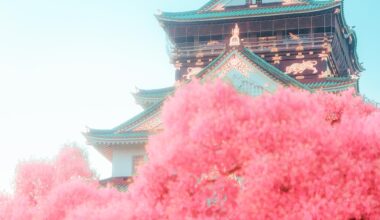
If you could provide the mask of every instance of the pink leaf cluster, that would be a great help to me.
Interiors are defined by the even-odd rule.
[[[66,149],[51,163],[40,162],[21,164],[18,171],[15,196],[0,196],[0,219],[35,219],[39,220],[52,219],[188,219],[231,219],[236,220],[263,219],[380,219],[380,113],[378,109],[364,102],[352,92],[345,92],[340,94],[312,93],[284,88],[275,94],[266,94],[259,97],[250,97],[239,93],[228,85],[218,81],[211,84],[190,83],[177,91],[164,105],[162,116],[164,130],[152,136],[147,147],[149,162],[139,168],[138,175],[126,194],[115,190],[101,188],[93,178],[86,162],[75,147]]]
[[[130,193],[137,202],[134,211],[136,218],[147,219],[380,219],[380,112],[374,107],[365,103],[351,91],[338,94],[314,93],[289,89],[283,89],[273,95],[267,94],[254,98],[238,93],[231,87],[220,82],[210,84],[191,83],[180,90],[166,104],[163,111],[164,131],[151,139],[147,147],[150,162],[139,170],[140,174],[130,188]]]
[[[34,161],[21,163],[17,169],[15,184],[15,193],[11,196],[0,195],[0,220],[33,220],[90,219],[123,219],[122,214],[125,210],[121,211],[121,206],[126,198],[126,194],[123,194],[114,189],[110,189],[100,188],[97,180],[95,179],[81,150],[74,147],[65,147],[53,161]]]

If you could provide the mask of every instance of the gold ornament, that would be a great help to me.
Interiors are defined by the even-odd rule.
[[[234,29],[232,31],[232,38],[231,36],[229,46],[240,46],[240,39],[239,34],[240,36],[240,30],[237,23],[236,22]]]
[[[184,78],[188,80],[191,79],[196,75],[203,69],[199,67],[190,67],[188,68],[187,69],[187,74],[183,76]]]
[[[221,78],[225,77],[227,73],[234,69],[241,73],[243,76],[248,77],[249,75],[250,67],[242,60],[237,56],[235,55],[233,55],[224,65],[217,70],[216,69],[215,74],[219,74],[220,79]]]
[[[314,74],[318,72],[317,68],[315,66],[319,63],[316,61],[302,61],[302,63],[294,63],[286,68],[286,74],[293,74],[295,75],[300,74],[306,71],[306,70],[310,70],[313,71]]]
[[[325,70],[327,71],[322,71],[320,75],[319,74],[318,78],[328,78],[333,76],[333,75],[330,69]]]
[[[328,52],[327,54],[326,51],[321,51],[323,52],[319,54],[318,57],[321,58],[322,61],[327,61],[329,56]]]
[[[280,62],[282,59],[282,57],[277,54],[275,54],[275,55],[272,59],[273,62],[274,60],[274,64],[280,64]]]

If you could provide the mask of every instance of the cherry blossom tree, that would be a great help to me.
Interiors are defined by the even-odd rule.
[[[139,170],[139,175],[130,189],[131,198],[138,202],[133,210],[136,218],[149,219],[380,219],[380,112],[374,107],[365,103],[351,91],[345,92],[338,95],[318,92],[314,94],[294,89],[282,89],[274,95],[267,94],[253,98],[237,92],[230,86],[219,82],[212,84],[201,85],[196,83],[187,85],[168,100],[163,110],[164,131],[151,139],[147,147],[149,162]]]
[[[196,82],[185,85],[166,101],[162,111],[163,131],[151,136],[147,149],[149,161],[138,169],[138,174],[126,193],[107,188],[100,188],[80,152],[74,148],[65,148],[54,161],[21,164],[18,169],[14,196],[0,196],[0,219],[175,219],[380,219],[380,111],[373,106],[365,103],[351,91],[338,94],[314,93],[293,89],[281,89],[275,94],[265,94],[259,97],[252,97],[239,93],[226,83],[218,82],[207,84]]]
[[[128,196],[124,193],[120,193],[115,189],[101,188],[98,182],[94,177],[82,152],[79,148],[71,147],[65,147],[53,161],[32,161],[19,164],[16,175],[15,182],[15,190],[14,195],[0,195],[0,220],[27,220],[34,219],[38,220],[83,219],[123,219],[123,211],[119,207]]]

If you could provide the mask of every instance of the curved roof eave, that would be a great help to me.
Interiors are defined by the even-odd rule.
[[[216,6],[221,0],[211,0],[209,1],[199,9],[197,10],[200,11],[205,11],[211,9],[211,8]],[[314,1],[316,0],[299,0],[306,3],[309,3]]]
[[[359,61],[359,60],[357,52],[357,36],[355,31],[351,29],[347,23],[347,22],[344,15],[344,0],[340,0],[340,2],[338,2],[341,9],[341,12],[339,17],[342,22],[342,24],[346,30],[346,32],[350,35],[348,36],[352,36],[352,45],[353,47],[352,52],[353,50],[352,54],[355,60],[354,64],[357,70],[360,72],[364,71],[365,69]]]
[[[166,17],[163,15],[168,14],[175,14],[177,13],[173,13],[169,12],[170,13],[163,12],[163,13],[159,15],[155,15],[156,17],[159,21],[176,22],[184,22],[182,23],[191,22],[208,21],[225,20],[229,20],[245,18],[251,18],[262,17],[275,16],[288,15],[301,14],[313,12],[317,12],[325,10],[331,9],[341,4],[341,2],[330,2],[332,3],[326,5],[319,8],[304,10],[294,11],[290,11],[278,13],[268,13],[256,14],[252,14],[233,16],[221,16],[219,17],[215,16],[211,16],[204,18],[174,18]],[[197,15],[206,14],[212,14],[216,15],[222,12],[216,12],[198,13],[200,12],[196,10],[194,11],[181,12],[179,13],[188,14],[199,14]],[[240,10],[243,11],[249,11],[246,9],[244,10]],[[221,11],[224,12],[229,12],[227,11]]]

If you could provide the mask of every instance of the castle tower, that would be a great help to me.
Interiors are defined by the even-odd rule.
[[[196,78],[202,81],[211,81],[216,78],[220,78],[234,86],[237,90],[253,96],[260,95],[265,92],[274,93],[279,87],[294,87],[310,91],[320,90],[337,93],[353,87],[359,93],[358,80],[362,69],[356,53],[356,34],[347,24],[343,14],[343,1],[335,0],[211,0],[198,10],[194,11],[170,13],[164,12],[156,16],[167,35],[170,43],[170,59],[175,68],[175,86],[152,90],[140,90],[134,94],[137,103],[144,108],[143,112],[115,128],[106,130],[90,129],[84,134],[89,144],[93,146],[112,162],[113,168],[112,177],[106,181],[122,185],[128,184],[136,171],[136,167],[146,159],[144,147],[148,140],[148,136],[161,130],[160,113],[163,101],[179,86]]]

